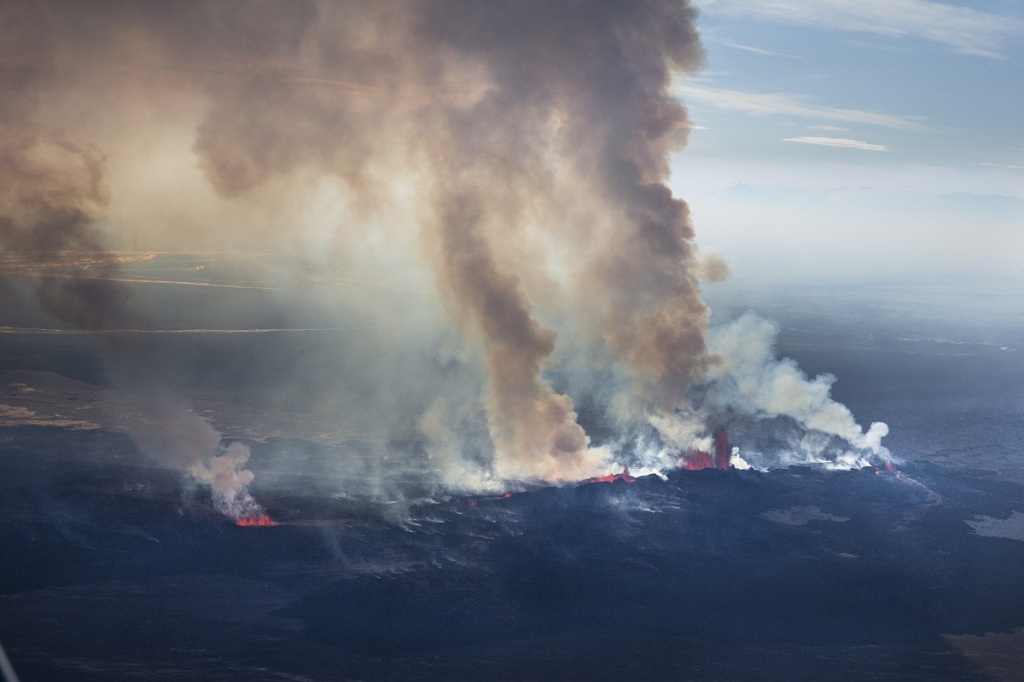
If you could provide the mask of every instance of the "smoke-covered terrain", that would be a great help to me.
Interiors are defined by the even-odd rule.
[[[835,394],[861,414],[889,418],[899,471],[779,465],[767,471],[669,470],[628,482],[508,486],[514,493],[450,491],[419,441],[388,440],[374,429],[373,405],[346,421],[325,422],[314,406],[274,387],[271,366],[243,381],[244,371],[282,342],[275,334],[188,335],[188,347],[206,360],[179,380],[179,394],[230,440],[250,446],[251,492],[279,526],[240,528],[223,517],[208,487],[146,456],[111,419],[138,415],[130,401],[98,388],[101,346],[63,334],[4,334],[2,564],[0,637],[25,679],[293,679],[657,679],[1020,680],[1024,475],[1021,465],[1020,333],[975,303],[973,320],[915,313],[919,288],[888,285],[884,300],[774,285],[769,304],[738,280],[711,293],[716,311],[739,320],[751,307],[778,320],[778,347],[804,367],[836,369]],[[752,461],[779,451],[735,425],[729,436]],[[163,338],[166,353],[181,353],[182,338]],[[312,345],[319,334],[343,341],[344,331],[306,332]],[[1011,295],[997,310],[1020,304]]]
[[[668,188],[670,154],[683,149],[692,125],[673,84],[700,69],[702,50],[691,3],[665,0],[570,2],[56,1],[3,3],[0,12],[0,638],[25,679],[886,679],[1019,679],[1022,519],[1022,302],[1013,283],[807,282],[731,271],[723,257],[700,249],[688,205]]]

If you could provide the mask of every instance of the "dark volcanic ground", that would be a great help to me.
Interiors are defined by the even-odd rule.
[[[1024,334],[1022,289],[992,284],[984,296],[960,287],[876,285],[765,288],[734,281],[708,291],[717,323],[753,309],[780,323],[779,349],[812,375],[828,371],[840,377],[832,392],[863,424],[882,419],[893,428],[886,442],[900,462],[899,471],[676,471],[661,479],[527,490],[508,497],[452,497],[431,488],[407,458],[385,459],[410,444],[372,442],[377,406],[310,362],[301,389],[282,394],[300,357],[356,347],[355,331],[312,331],[307,335],[160,336],[164,357],[179,359],[181,390],[195,410],[253,447],[254,495],[283,526],[239,528],[214,512],[206,495],[145,457],[111,425],[133,413],[131,401],[105,390],[100,352],[90,337],[0,329],[0,637],[23,680],[682,680],[1024,680]],[[263,309],[247,289],[226,303],[224,290],[199,314],[193,286],[188,297],[155,286],[140,293],[144,310],[190,311],[185,319],[163,320],[169,328],[279,326],[282,321],[249,319]],[[0,322],[19,327],[53,325],[1,300]],[[354,397],[320,413],[311,411],[340,386]],[[161,275],[160,257],[132,275]],[[174,277],[193,272],[173,262]],[[346,415],[348,423],[323,418],[323,414]]]
[[[562,680],[566,679],[851,680],[1024,680],[1023,633],[991,637],[945,637],[1011,631],[1024,625],[1024,539],[978,535],[970,524],[983,517],[979,532],[1013,533],[1001,520],[1024,508],[1024,487],[982,472],[956,472],[921,464],[896,472],[807,470],[682,472],[636,481],[531,490],[505,498],[441,498],[396,511],[392,505],[337,498],[282,496],[254,489],[282,526],[241,529],[214,514],[199,494],[182,494],[179,477],[128,456],[116,467],[64,456],[68,452],[131,451],[121,435],[23,427],[3,429],[0,526],[0,636],[24,680],[201,679],[236,680]]]

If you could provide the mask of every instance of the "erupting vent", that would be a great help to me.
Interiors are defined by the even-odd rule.
[[[719,429],[716,433],[714,439],[714,456],[705,451],[695,450],[681,456],[680,464],[683,469],[691,471],[714,468],[727,471],[730,467],[731,449],[725,429]]]
[[[692,471],[713,468],[711,456],[707,452],[701,451],[694,451],[682,457],[682,467],[686,470]]]
[[[725,429],[719,429],[715,436],[715,457],[714,464],[716,469],[729,470],[731,450]]]
[[[588,483],[610,483],[618,480],[622,480],[628,483],[632,483],[636,481],[636,478],[630,475],[628,467],[625,467],[621,473],[603,475],[605,476],[594,477],[587,480]]]

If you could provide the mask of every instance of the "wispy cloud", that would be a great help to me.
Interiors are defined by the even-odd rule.
[[[1024,170],[1024,165],[1010,164],[1005,164],[986,162],[976,162],[969,165],[984,167],[997,168],[1002,168],[1014,170]]]
[[[805,96],[787,93],[753,93],[689,84],[677,84],[677,90],[685,99],[727,110],[738,111],[757,116],[787,115],[803,118],[865,124],[901,130],[920,130],[924,127],[916,120],[906,117],[860,110],[828,107],[814,104]]]
[[[872,33],[895,37],[911,36],[930,40],[962,53],[988,57],[1000,57],[1005,43],[1015,36],[1024,35],[1024,22],[1011,18],[962,7],[923,0],[700,0],[698,4],[702,11],[712,14],[735,17],[760,19],[781,23],[821,27],[831,29]]]
[[[774,51],[747,45],[729,42],[720,41],[722,45],[732,48],[764,56],[785,58],[792,59],[802,59],[795,55],[783,52]]]
[[[853,139],[813,136],[801,136],[803,137],[786,138],[782,141],[824,146],[871,151],[879,151],[884,152],[889,150],[886,146]]]
[[[845,127],[840,126],[830,125],[811,125],[806,128],[812,130],[817,130],[827,132],[845,132],[850,129]]]

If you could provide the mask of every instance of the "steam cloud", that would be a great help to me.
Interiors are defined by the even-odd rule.
[[[685,109],[669,92],[673,76],[697,69],[702,55],[690,2],[677,0],[595,0],[588,2],[439,0],[376,2],[294,0],[44,2],[6,2],[0,20],[5,41],[0,66],[0,244],[5,252],[57,256],[66,251],[101,251],[104,238],[125,228],[95,223],[108,203],[103,153],[44,123],[68,115],[59,93],[68,89],[93,106],[100,97],[113,120],[164,106],[153,125],[166,135],[184,129],[217,211],[240,206],[292,206],[328,181],[345,213],[292,231],[324,232],[339,252],[383,240],[388,256],[430,265],[451,358],[483,372],[482,396],[467,389],[434,401],[418,388],[393,408],[411,414],[428,451],[453,484],[481,486],[508,479],[576,480],[620,468],[629,457],[652,459],[651,448],[625,449],[628,434],[679,450],[699,446],[716,414],[786,417],[869,453],[880,453],[884,424],[863,433],[846,409],[829,399],[827,378],[807,382],[791,362],[775,363],[766,324],[748,317],[708,337],[708,310],[700,299],[700,283],[728,276],[724,260],[697,252],[687,205],[668,190],[668,153],[684,144],[689,126]],[[221,446],[220,434],[166,392],[166,371],[145,347],[112,346],[112,367],[151,400],[141,403],[147,425],[132,431],[140,447],[211,485],[219,508],[235,518],[253,511],[244,445]],[[110,281],[40,278],[39,300],[54,316],[81,329],[109,329],[132,323],[127,290]],[[586,400],[627,437],[598,446],[586,434],[570,392]],[[280,245],[280,233],[238,220],[221,228],[245,245]],[[97,123],[81,134],[117,146],[118,134]],[[472,424],[482,398],[485,444]],[[117,266],[107,259],[100,267],[105,277]]]
[[[891,462],[891,454],[880,442],[889,430],[883,422],[874,422],[866,432],[859,426],[848,408],[832,399],[830,393],[835,377],[823,374],[810,380],[790,358],[776,359],[774,345],[779,330],[776,325],[751,313],[747,313],[730,323],[711,329],[707,337],[709,350],[719,360],[690,390],[690,405],[672,415],[656,417],[652,422],[666,442],[680,448],[709,449],[703,433],[709,421],[732,422],[751,432],[766,432],[774,447],[774,455],[756,454],[761,466],[816,463],[830,467],[847,468],[869,466],[873,457],[884,462]],[[741,467],[747,463],[741,458]]]

